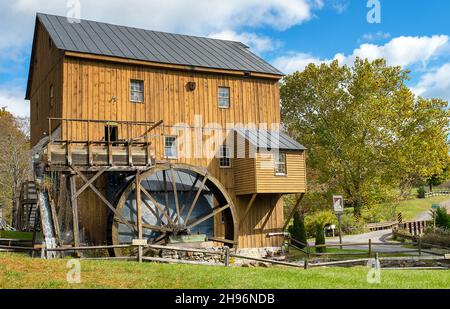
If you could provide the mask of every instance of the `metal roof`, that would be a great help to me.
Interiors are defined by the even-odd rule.
[[[271,131],[259,129],[252,129],[238,128],[234,130],[241,136],[246,139],[254,146],[260,149],[275,149],[297,151],[302,151],[307,149],[295,140],[289,136],[285,133],[280,131]]]
[[[247,46],[239,42],[152,31],[86,20],[82,20],[78,23],[70,23],[66,17],[57,16],[38,13],[37,17],[48,32],[56,47],[61,50],[123,58],[161,63],[240,71],[279,75],[284,74],[256,55],[250,52]]]

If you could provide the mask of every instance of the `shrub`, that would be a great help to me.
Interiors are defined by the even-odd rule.
[[[320,211],[309,215],[305,216],[305,224],[308,235],[311,235],[315,237],[315,241],[316,245],[321,244],[325,244],[325,234],[324,230],[325,226],[335,224],[336,226],[337,222],[336,217],[333,212],[329,211]],[[317,248],[317,252],[326,252],[326,248]]]
[[[301,243],[306,244],[307,242],[307,238],[305,226],[304,219],[303,215],[299,212],[297,210],[294,215],[293,224],[294,225],[290,226],[288,230],[291,235],[291,237]],[[303,249],[306,246],[296,243],[296,246],[298,246]]]
[[[450,229],[450,216],[447,212],[446,208],[442,207],[437,209],[436,210],[436,226],[443,229]]]
[[[419,187],[421,188],[418,188],[417,193],[417,197],[421,199],[425,198],[425,194],[426,192],[424,188],[423,187]]]
[[[341,225],[342,233],[345,234],[349,235],[354,234],[360,234],[365,232],[364,225],[365,225],[363,221],[359,220],[359,222],[356,220],[353,214],[345,214],[341,216]]]
[[[437,229],[434,231],[428,231],[425,235],[421,237],[421,241],[424,245],[422,247],[427,248],[426,244],[436,245],[445,247],[450,248],[450,231],[445,229]]]
[[[324,228],[322,228],[318,225],[317,224],[315,235],[316,233],[315,241],[315,245],[324,245],[326,242],[325,237],[325,233]],[[326,253],[326,247],[320,247],[316,248],[316,250],[317,253]]]

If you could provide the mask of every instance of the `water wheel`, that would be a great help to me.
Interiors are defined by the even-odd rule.
[[[143,238],[152,244],[166,244],[173,236],[196,235],[204,235],[209,239],[224,243],[230,246],[236,245],[237,235],[237,227],[235,209],[232,201],[225,189],[218,180],[207,174],[206,170],[186,165],[162,165],[154,168],[140,175],[141,195],[141,205],[143,228]],[[131,181],[118,199],[116,210],[111,221],[110,238],[112,244],[130,244],[137,236],[136,183]],[[120,256],[129,253],[122,249],[115,249],[113,255]]]

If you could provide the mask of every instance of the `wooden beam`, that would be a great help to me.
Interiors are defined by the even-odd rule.
[[[192,213],[193,209],[194,209],[199,198],[203,190],[207,180],[208,180],[207,174],[206,174],[203,179],[198,191],[190,208],[186,218],[185,219],[185,223],[186,225]]]
[[[210,218],[225,210],[229,208],[231,206],[228,204],[215,210],[210,214],[194,222],[187,227],[189,229],[190,229],[200,224]]]
[[[77,197],[75,197],[76,189],[76,176],[74,175],[70,175],[69,178],[69,183],[71,195],[72,216],[73,226],[74,247],[79,247],[80,243],[79,238],[79,229],[78,210]]]
[[[167,171],[163,170],[163,179],[164,183],[165,201],[165,210],[167,213],[170,218],[170,203],[169,196],[167,188],[167,181],[166,172]]]
[[[253,194],[247,206],[243,216],[242,217],[239,223],[239,229],[240,231],[241,227],[245,220],[257,196],[257,194]]]
[[[136,191],[135,189],[136,195],[136,199],[137,219],[138,239],[141,240],[143,236],[142,215],[141,194],[141,189],[140,174],[138,170],[135,177],[135,181]],[[142,246],[138,246],[138,262],[141,263],[142,261]]]
[[[125,222],[127,221],[122,217],[120,213],[118,213],[114,207],[104,196],[94,185],[90,184],[89,186],[91,189],[105,204],[116,216],[120,218]],[[81,177],[84,182],[88,182],[88,180],[84,174],[79,171],[76,167],[73,166],[71,167],[74,172]],[[125,223],[132,231],[137,229],[133,226]]]
[[[295,205],[286,219],[286,220],[283,226],[283,231],[285,230],[294,214],[297,210],[305,194],[306,193],[301,193],[300,197],[298,197],[298,198]]]
[[[76,198],[83,193],[85,189],[86,189],[97,179],[109,168],[106,167],[104,167],[100,170],[91,178],[77,191],[73,197],[74,198]]]

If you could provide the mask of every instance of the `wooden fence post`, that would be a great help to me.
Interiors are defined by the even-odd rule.
[[[225,262],[225,267],[229,267],[230,263],[230,248],[227,246],[225,246],[225,257],[224,264]]]
[[[368,257],[370,258],[372,255],[372,241],[373,240],[369,239],[368,244]]]
[[[418,241],[418,252],[419,256],[422,256],[422,251],[421,240],[419,236]]]

